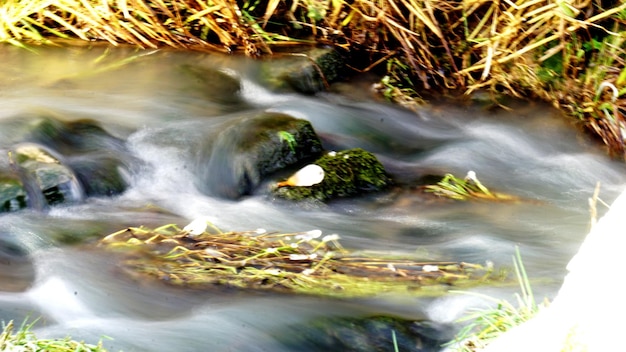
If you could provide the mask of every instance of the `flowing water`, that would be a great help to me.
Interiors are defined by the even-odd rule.
[[[42,317],[35,330],[41,336],[66,336],[94,342],[108,335],[104,345],[114,351],[269,351],[314,350],[320,347],[302,332],[306,323],[321,317],[362,317],[388,315],[429,322],[447,337],[457,329],[453,322],[468,308],[485,304],[473,295],[453,294],[427,298],[389,297],[354,300],[339,300],[255,293],[187,290],[146,282],[131,281],[116,270],[117,258],[90,244],[98,238],[128,226],[174,224],[184,225],[196,217],[206,217],[223,230],[306,231],[319,228],[325,234],[339,234],[344,247],[415,255],[435,261],[493,262],[497,267],[510,266],[517,245],[539,297],[555,296],[568,263],[589,229],[589,199],[597,182],[601,182],[601,199],[610,203],[626,184],[625,166],[606,157],[602,150],[552,109],[542,104],[509,102],[510,111],[466,103],[435,102],[412,113],[387,104],[371,93],[368,79],[333,86],[332,92],[309,97],[287,90],[269,89],[272,83],[263,72],[276,64],[211,54],[97,48],[37,48],[35,53],[10,47],[0,47],[0,149],[7,150],[21,141],[25,125],[38,116],[54,116],[62,121],[93,119],[121,143],[112,145],[93,142],[94,148],[116,149],[123,154],[129,188],[114,196],[83,197],[72,203],[0,214],[0,317],[3,321]],[[200,148],[218,135],[229,120],[266,111],[284,113],[310,121],[328,151],[359,147],[375,153],[400,186],[384,193],[331,202],[323,206],[292,205],[274,200],[267,191],[272,177],[250,194],[237,199],[224,199],[199,190],[198,169],[208,173]],[[484,185],[517,196],[529,201],[508,203],[433,201],[414,186],[427,176],[451,173],[461,177],[473,169]],[[473,289],[497,297],[512,298],[513,285]],[[222,175],[216,169],[211,182],[219,182]],[[191,74],[181,74],[177,67],[191,68]],[[239,81],[242,88],[233,92],[231,83]]]

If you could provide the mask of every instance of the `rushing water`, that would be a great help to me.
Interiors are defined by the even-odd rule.
[[[390,106],[370,93],[368,80],[336,85],[331,93],[308,96],[265,88],[272,83],[262,74],[272,63],[215,55],[166,51],[152,52],[97,48],[37,48],[37,53],[4,46],[0,50],[0,148],[7,149],[20,141],[25,122],[35,116],[57,116],[64,121],[92,118],[121,141],[130,187],[120,195],[88,198],[74,204],[0,214],[0,319],[21,321],[26,317],[43,317],[36,330],[42,336],[66,336],[93,342],[110,335],[104,344],[112,350],[137,351],[246,351],[315,350],[317,345],[300,335],[303,324],[319,317],[361,317],[382,314],[432,322],[448,335],[454,332],[453,322],[469,307],[484,304],[473,296],[450,294],[437,298],[405,298],[389,297],[345,301],[242,292],[200,292],[129,280],[115,270],[117,258],[84,243],[127,226],[184,224],[197,217],[208,217],[217,227],[227,230],[305,231],[318,228],[326,234],[338,233],[345,247],[417,254],[425,259],[441,261],[494,262],[496,266],[509,266],[516,246],[520,248],[529,275],[536,279],[537,296],[555,296],[567,264],[589,229],[588,200],[597,182],[602,183],[601,199],[610,203],[626,183],[623,164],[607,159],[602,150],[550,108],[541,104],[509,102],[510,111],[489,109],[477,105],[436,102],[413,113]],[[375,153],[400,185],[388,192],[314,207],[290,205],[273,200],[268,193],[269,179],[248,196],[229,201],[198,190],[197,170],[205,168],[198,148],[219,135],[221,127],[240,116],[264,111],[281,112],[310,121],[328,151],[360,147]],[[473,169],[485,186],[529,200],[517,203],[438,202],[424,196],[415,185],[426,176],[452,173],[461,177]],[[220,70],[243,86],[236,94],[231,94],[225,76],[194,75],[203,69]],[[498,297],[511,298],[512,286],[476,289]],[[193,68],[189,76],[174,69],[181,66]],[[118,148],[94,142],[97,148]]]

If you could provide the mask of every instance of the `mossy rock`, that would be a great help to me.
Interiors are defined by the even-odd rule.
[[[362,149],[356,148],[338,152],[330,152],[315,161],[314,164],[319,165],[324,171],[324,179],[318,184],[311,186],[291,186],[276,188],[273,192],[276,196],[291,200],[301,200],[314,199],[322,201],[326,201],[337,198],[355,196],[370,192],[385,190],[392,183],[383,166],[373,154]]]
[[[220,133],[214,140],[208,141],[212,146],[205,148],[210,151],[210,161],[206,161],[205,151],[201,152],[199,165],[203,165],[200,171],[201,188],[211,194],[233,199],[251,193],[261,182],[264,177],[292,165],[318,157],[322,151],[321,142],[309,121],[295,118],[288,115],[276,113],[263,113],[255,116],[238,119]]]
[[[345,61],[341,54],[332,48],[313,48],[305,52],[294,54],[288,57],[279,59],[280,65],[275,61],[268,62],[264,69],[265,79],[277,90],[291,89],[306,94],[313,94],[327,90],[327,84],[341,80],[345,69]]]

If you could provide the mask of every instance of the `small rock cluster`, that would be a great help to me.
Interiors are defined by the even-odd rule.
[[[124,176],[129,165],[128,158],[124,152],[124,142],[110,134],[96,122],[91,120],[82,120],[67,122],[48,116],[35,118],[21,116],[14,119],[15,125],[21,125],[14,137],[15,141],[2,150],[0,158],[0,212],[10,212],[26,208],[43,209],[54,205],[81,202],[86,196],[111,196],[123,192],[127,186],[127,181]]]

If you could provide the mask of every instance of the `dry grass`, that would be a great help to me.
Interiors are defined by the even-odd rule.
[[[337,235],[321,236],[321,231],[316,230],[300,233],[267,233],[263,231],[239,232],[222,232],[217,229],[193,236],[174,225],[166,225],[156,229],[140,228],[129,228],[110,235],[101,240],[100,244],[108,249],[122,251],[126,257],[121,264],[122,271],[138,280],[157,280],[176,286],[203,288],[214,286],[343,297],[364,297],[382,294],[429,295],[445,292],[450,286],[461,287],[475,285],[497,277],[491,273],[491,268],[475,264],[451,262],[426,262],[379,253],[356,253],[347,251],[339,244]]]
[[[148,48],[163,46],[182,48],[207,48],[212,50],[229,51],[240,47],[252,54],[256,55],[257,50],[251,40],[256,35],[251,23],[246,22],[236,2],[220,0],[208,2],[203,1],[137,0],[62,0],[40,1],[6,0],[0,7],[0,41],[6,41],[18,45],[35,42],[51,43],[53,38],[78,38],[84,40],[94,40],[105,41],[115,45],[126,43]]]
[[[612,154],[623,158],[625,149],[626,73],[624,43],[626,36],[626,5],[623,1],[593,0],[354,0],[71,0],[5,0],[0,3],[0,41],[21,45],[34,42],[45,43],[55,37],[105,41],[115,45],[127,43],[149,48],[165,45],[178,48],[244,52],[251,57],[273,52],[274,48],[309,43],[331,44],[356,57],[354,70],[367,71],[387,62],[389,74],[382,85],[387,95],[402,103],[412,104],[412,98],[423,89],[438,88],[458,90],[468,93],[481,89],[523,97],[540,97],[576,116],[608,146]]]

